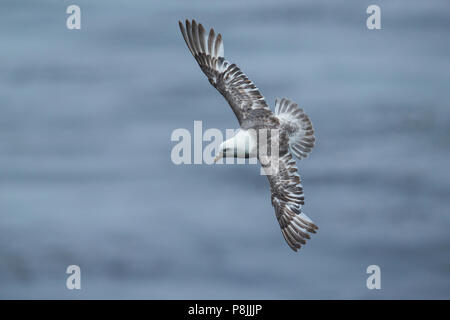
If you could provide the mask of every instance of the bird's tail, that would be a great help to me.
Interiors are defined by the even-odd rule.
[[[282,126],[289,133],[289,145],[292,153],[299,159],[306,158],[314,146],[315,140],[313,127],[310,118],[304,113],[303,109],[299,108],[297,104],[283,97],[281,100],[276,99],[275,106],[275,114],[280,119]]]

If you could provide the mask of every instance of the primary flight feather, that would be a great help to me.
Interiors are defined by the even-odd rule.
[[[216,34],[212,28],[208,33],[201,24],[197,24],[195,20],[190,21],[186,20],[185,26],[179,21],[180,30],[189,49],[210,82],[224,97],[231,107],[239,122],[240,129],[234,137],[224,142],[220,145],[216,160],[225,157],[257,157],[267,174],[271,189],[271,201],[284,238],[291,249],[296,251],[310,239],[310,233],[315,233],[318,228],[309,217],[301,211],[304,201],[303,190],[295,161],[292,155],[300,159],[307,157],[314,146],[314,131],[310,119],[296,103],[284,98],[275,101],[275,112],[271,111],[264,98],[251,80],[241,71],[239,67],[225,60],[223,43],[221,34]],[[259,139],[258,133],[263,130],[270,132],[276,129],[277,135],[268,135],[267,139]],[[277,143],[279,149],[277,154],[269,153],[273,142]],[[270,164],[276,164],[277,171],[273,172]],[[269,152],[259,152],[261,148]]]

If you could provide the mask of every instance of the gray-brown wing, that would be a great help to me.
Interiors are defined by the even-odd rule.
[[[304,199],[303,190],[295,161],[290,152],[284,152],[283,156],[277,157],[271,156],[265,159],[260,156],[260,163],[270,164],[272,163],[279,165],[275,167],[268,165],[262,167],[265,169],[271,188],[271,199],[273,207],[283,235],[288,245],[295,251],[305,244],[307,239],[311,239],[309,233],[315,233],[318,228],[308,216],[301,211],[301,208],[304,203]]]
[[[179,22],[180,29],[188,47],[194,57],[212,85],[222,94],[230,105],[240,124],[250,117],[254,110],[261,109],[270,110],[264,98],[253,83],[235,64],[231,64],[224,59],[224,52],[222,38],[221,34],[216,35],[212,28],[208,35],[201,24],[197,24],[193,19],[192,23],[186,20],[186,26]],[[264,113],[254,113],[258,115]]]

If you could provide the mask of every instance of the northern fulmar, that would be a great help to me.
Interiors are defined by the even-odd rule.
[[[295,161],[292,155],[300,159],[307,157],[314,146],[315,139],[313,127],[309,118],[297,104],[286,98],[276,99],[273,113],[256,86],[236,65],[225,60],[222,36],[211,29],[208,34],[202,25],[194,20],[190,21],[186,20],[185,26],[179,21],[179,26],[187,46],[211,84],[222,94],[231,107],[238,120],[240,127],[235,136],[220,144],[215,160],[228,157],[241,158],[257,158],[266,172],[271,187],[271,201],[283,235],[289,247],[296,251],[310,239],[310,233],[315,233],[318,228],[308,216],[301,211],[304,200],[303,190]],[[279,152],[269,152],[275,141]],[[266,130],[267,139],[261,139],[259,133]],[[271,170],[274,163],[277,169],[275,173]],[[266,152],[259,152],[263,145]],[[275,132],[279,134],[267,134],[267,131]]]

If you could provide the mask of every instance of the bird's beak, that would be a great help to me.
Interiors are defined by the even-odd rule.
[[[220,153],[215,157],[214,162],[215,163],[223,157],[222,154],[223,153]]]

